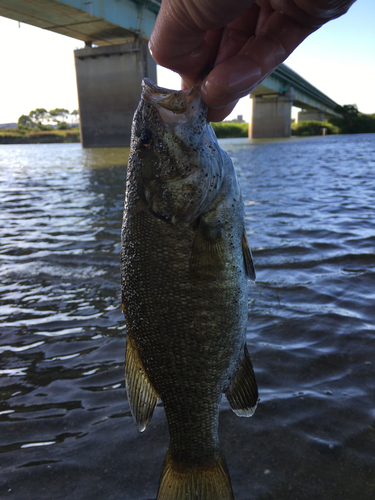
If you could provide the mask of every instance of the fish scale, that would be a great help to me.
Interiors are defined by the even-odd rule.
[[[170,442],[159,487],[158,500],[197,500],[231,499],[233,495],[224,458],[219,448],[218,419],[220,400],[225,392],[236,414],[248,416],[254,411],[258,397],[254,375],[246,348],[247,303],[246,284],[248,277],[255,277],[244,228],[243,205],[232,163],[229,158],[218,146],[211,128],[205,121],[206,108],[197,91],[187,93],[160,89],[147,80],[143,82],[142,98],[133,122],[131,154],[129,160],[122,237],[121,269],[123,306],[127,324],[126,383],[131,410],[139,430],[144,431],[159,397],[163,402],[170,435]],[[175,98],[177,112],[173,112]]]
[[[137,344],[151,381],[163,401],[168,420],[172,446],[177,442],[177,450],[183,443],[186,450],[199,428],[199,445],[195,451],[195,459],[200,458],[206,447],[212,448],[212,440],[218,448],[217,431],[213,435],[212,428],[217,429],[218,406],[224,389],[229,385],[228,366],[237,364],[244,342],[243,329],[240,335],[233,335],[232,318],[227,311],[227,304],[236,300],[237,292],[230,282],[226,288],[224,280],[198,281],[189,277],[189,250],[193,243],[193,234],[180,233],[176,227],[153,219],[151,215],[144,213],[127,224],[127,238],[143,237],[138,260],[128,259],[123,271],[127,276],[126,265],[131,265],[134,278],[144,272],[146,280],[139,281],[139,287],[134,286],[137,292],[132,291],[130,298],[125,292],[124,302],[132,312],[130,317],[131,333]],[[221,331],[230,331],[232,336],[218,335]],[[175,257],[171,263],[170,255],[171,248]],[[135,229],[134,237],[130,232],[133,225]],[[213,293],[216,301],[208,300]],[[180,300],[176,309],[176,296]],[[152,222],[154,230],[149,229]],[[145,242],[145,233],[149,239]],[[242,313],[233,311],[235,315]]]

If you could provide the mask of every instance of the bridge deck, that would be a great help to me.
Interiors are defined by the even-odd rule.
[[[5,17],[48,30],[100,46],[125,43],[134,39],[135,33],[144,38],[149,38],[160,4],[157,0],[125,0],[117,1],[95,0],[84,2],[77,0],[1,0],[0,7],[0,16]]]
[[[338,104],[322,92],[300,76],[285,64],[281,64],[277,69],[262,82],[251,94],[255,96],[273,96],[276,94],[284,94],[289,88],[293,87],[293,105],[305,109],[318,109],[328,114],[339,116],[335,110]]]

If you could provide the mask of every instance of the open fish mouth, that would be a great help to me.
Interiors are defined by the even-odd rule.
[[[148,78],[144,78],[142,82],[142,98],[149,103],[153,104],[158,110],[163,120],[168,122],[179,121],[183,117],[180,115],[185,115],[184,119],[189,120],[195,117],[200,109],[205,106],[200,96],[199,86],[195,86],[187,91],[166,89],[158,86]]]

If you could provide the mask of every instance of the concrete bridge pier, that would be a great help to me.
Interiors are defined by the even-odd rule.
[[[129,146],[132,118],[140,99],[141,91],[140,85],[143,78],[148,77],[156,82],[156,64],[149,53],[146,41],[140,40],[122,44],[97,47],[88,47],[74,51],[80,117],[81,143],[83,148],[98,147],[114,147]]]
[[[324,111],[322,111],[318,109],[315,109],[311,110],[305,110],[298,112],[297,117],[297,123],[303,121],[313,120],[316,121],[324,121],[325,117],[324,115]]]
[[[293,101],[293,88],[291,87],[285,92],[277,96],[257,95],[251,95],[252,111],[249,127],[249,138],[256,138],[291,137],[291,112]]]

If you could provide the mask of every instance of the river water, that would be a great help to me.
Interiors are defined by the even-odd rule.
[[[224,398],[220,416],[220,437],[230,473],[236,500],[374,500],[375,494],[375,247],[374,205],[375,193],[375,134],[252,142],[245,139],[221,141],[221,145],[231,156],[238,173],[245,204],[248,235],[257,271],[257,283],[249,283],[248,343],[259,386],[260,402],[254,417],[247,419],[235,417]],[[0,302],[0,465],[0,499],[19,500],[154,500],[169,438],[162,406],[158,406],[145,434],[138,434],[131,418],[124,385],[124,358],[126,327],[121,310],[119,266],[120,238],[127,151],[123,149],[83,150],[77,144],[0,146]]]

